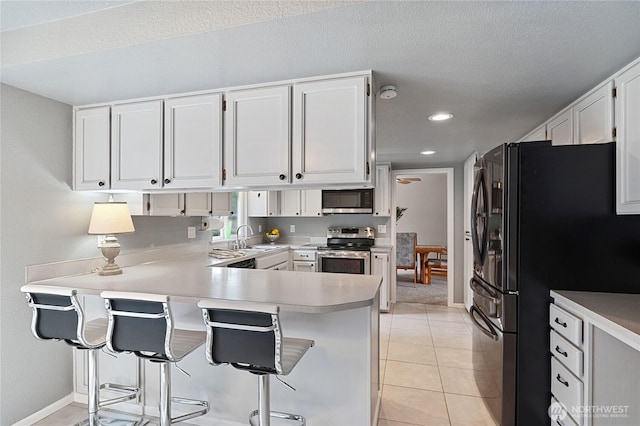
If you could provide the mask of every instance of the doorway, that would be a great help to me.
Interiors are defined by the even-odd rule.
[[[394,272],[392,283],[391,300],[394,304],[398,300],[399,286],[403,297],[417,298],[422,304],[432,294],[434,298],[447,297],[443,304],[454,306],[454,239],[453,182],[454,168],[438,168],[436,169],[417,169],[393,170],[392,203],[395,210],[406,208],[400,219],[392,221],[392,233],[394,242],[397,232],[417,232],[417,245],[441,245],[446,246],[448,267],[446,277],[436,278],[440,289],[419,283],[413,288],[413,279],[407,284],[402,270],[397,270],[395,266],[395,245],[394,243],[393,270],[400,273],[399,280]],[[446,284],[446,295],[441,295],[442,287]]]

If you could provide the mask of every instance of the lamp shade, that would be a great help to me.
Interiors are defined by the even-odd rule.
[[[88,234],[105,235],[111,234],[130,233],[135,231],[131,216],[126,202],[114,202],[96,202],[94,205],[89,227]]]

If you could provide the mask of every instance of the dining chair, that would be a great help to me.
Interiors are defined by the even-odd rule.
[[[447,254],[446,250],[443,252],[436,253],[436,259],[427,259],[427,284],[431,284],[432,276],[436,276],[447,277]]]
[[[416,285],[417,280],[418,266],[416,260],[416,252],[415,248],[417,243],[417,233],[413,232],[401,232],[396,234],[396,269],[408,270],[413,269],[414,271],[414,288]]]

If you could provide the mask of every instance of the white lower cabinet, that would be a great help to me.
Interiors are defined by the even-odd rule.
[[[371,275],[382,275],[382,281],[380,289],[380,311],[389,311],[389,286],[391,277],[390,276],[390,254],[391,250],[390,248],[383,251],[377,251],[381,249],[372,249],[371,258]]]
[[[317,250],[311,250],[297,249],[293,251],[292,255],[293,265],[293,271],[312,272],[316,272],[316,258]]]
[[[264,255],[256,258],[256,269],[282,270],[288,270],[289,256],[289,250],[285,250],[278,253]]]

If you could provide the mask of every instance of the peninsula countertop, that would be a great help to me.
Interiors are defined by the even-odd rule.
[[[207,298],[248,301],[278,304],[282,311],[309,313],[325,313],[353,309],[372,305],[376,299],[382,279],[378,276],[364,275],[261,270],[216,267],[212,267],[216,262],[205,254],[195,254],[164,260],[155,261],[123,268],[123,274],[114,276],[101,276],[96,273],[69,276],[29,282],[31,284],[75,288],[81,293],[90,294],[98,294],[105,290],[149,293],[169,295],[172,301],[194,303],[201,299]]]

